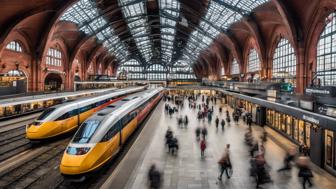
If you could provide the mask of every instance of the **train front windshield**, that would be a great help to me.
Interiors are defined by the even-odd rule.
[[[96,120],[88,120],[83,123],[80,128],[75,135],[73,141],[71,142],[75,143],[79,143],[81,144],[88,143],[98,127],[99,127],[100,121]]]
[[[37,119],[38,120],[43,120],[44,119],[52,113],[56,108],[49,108],[45,110]]]

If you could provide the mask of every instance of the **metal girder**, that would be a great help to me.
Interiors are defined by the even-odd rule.
[[[115,50],[117,54],[125,52],[133,53],[133,51],[138,53],[139,57],[139,48],[143,47],[136,47],[136,52],[128,47],[121,49],[125,45],[126,41],[134,40],[138,38],[148,37],[149,40],[135,41],[137,43],[148,42],[147,46],[148,50],[152,50],[150,47],[153,41],[152,37],[157,35],[161,36],[163,35],[174,36],[171,41],[173,49],[166,48],[160,47],[161,51],[167,49],[174,51],[177,31],[187,36],[188,40],[194,46],[198,46],[200,41],[206,48],[210,42],[216,38],[216,37],[198,25],[188,23],[188,26],[199,32],[200,35],[196,36],[191,35],[184,30],[176,27],[176,23],[180,21],[178,17],[175,17],[167,12],[170,11],[180,12],[180,9],[170,8],[160,9],[160,13],[153,15],[145,14],[126,17],[122,13],[123,19],[112,22],[106,21],[103,25],[99,25],[98,19],[118,11],[120,12],[125,7],[143,2],[146,6],[146,0],[136,0],[123,5],[118,4],[118,8],[114,9],[108,7],[107,10],[102,13],[98,13],[98,16],[90,18],[90,15],[86,15],[90,20],[83,22],[79,20],[79,28],[85,28],[89,27],[90,36],[101,34],[104,39],[99,41],[103,42],[110,41],[112,37],[117,37],[121,44],[114,44],[113,41],[108,51]],[[132,31],[143,26],[140,25],[135,27],[130,28],[128,25],[148,17],[158,17],[159,23],[161,18],[163,18],[174,21],[175,26],[169,25],[152,25],[147,21],[149,27],[168,28],[172,28],[175,30],[174,34],[168,33],[153,34],[149,33],[141,35],[134,36],[135,34],[130,31]],[[183,7],[192,15],[198,18],[206,24],[206,28],[216,31],[225,33],[227,32],[220,27],[214,24],[219,20],[213,21],[204,18],[204,17],[184,3],[179,2],[187,6]],[[214,2],[242,16],[247,15],[249,11],[238,7],[226,2],[223,0],[211,0]],[[118,27],[111,27],[112,25],[119,22],[126,22],[128,30],[123,32],[118,32]],[[186,44],[182,54],[187,56],[193,59],[197,59],[198,55],[194,55],[187,51],[194,51],[187,46]],[[111,36],[106,35],[101,32],[110,27],[114,34]],[[118,37],[127,32],[130,32],[132,36],[127,38],[122,38]],[[199,40],[199,36],[205,36],[209,38],[205,41]],[[80,6],[80,10],[86,14],[84,9]],[[91,4],[98,8],[94,2],[90,1]],[[170,41],[161,37],[161,41]],[[126,60],[128,57],[122,57],[122,60]],[[144,61],[140,56],[140,57],[142,64]],[[197,52],[202,51],[201,47]],[[174,57],[172,52],[171,58]],[[189,40],[191,36],[193,40]],[[94,25],[92,28],[90,24]],[[161,52],[159,56],[163,55]]]
[[[246,10],[230,4],[225,2],[225,0],[211,0],[233,11],[238,13],[243,16],[247,15],[250,12]]]

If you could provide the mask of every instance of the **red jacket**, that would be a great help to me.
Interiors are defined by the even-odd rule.
[[[206,149],[206,143],[203,139],[200,143],[200,147],[202,151]]]

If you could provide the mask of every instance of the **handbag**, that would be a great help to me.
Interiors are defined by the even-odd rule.
[[[308,169],[304,169],[306,170],[299,171],[299,175],[297,176],[302,177],[313,177],[312,171]]]

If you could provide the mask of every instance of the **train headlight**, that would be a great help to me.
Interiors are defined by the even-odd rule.
[[[83,155],[89,152],[90,148],[91,147],[71,147],[69,146],[66,151],[68,154],[73,155]]]

